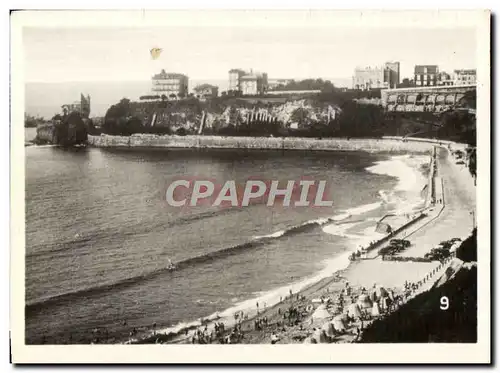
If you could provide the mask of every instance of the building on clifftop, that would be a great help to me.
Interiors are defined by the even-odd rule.
[[[195,95],[199,96],[198,98],[202,99],[213,98],[218,96],[218,87],[213,85],[207,84],[202,84],[194,88]]]
[[[187,96],[188,92],[188,81],[189,79],[187,75],[176,73],[167,73],[163,68],[159,74],[155,74],[152,78],[152,90],[153,94],[158,95],[163,95],[163,94],[167,96],[174,95],[178,97],[183,97]]]
[[[91,100],[89,95],[85,96],[81,93],[80,101],[76,101],[70,104],[65,104],[61,106],[62,112],[64,115],[68,115],[73,112],[76,112],[80,114],[82,118],[89,118],[91,108],[90,104]]]

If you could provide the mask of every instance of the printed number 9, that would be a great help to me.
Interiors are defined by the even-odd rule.
[[[445,310],[449,309],[449,298],[445,296],[442,296],[440,300],[441,305],[440,308],[441,310]]]

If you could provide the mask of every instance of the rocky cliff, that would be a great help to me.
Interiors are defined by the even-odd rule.
[[[271,97],[273,98],[246,99],[244,98],[226,99],[219,98],[205,102],[192,98],[176,101],[134,102],[124,99],[109,109],[106,115],[104,126],[104,133],[119,135],[128,135],[141,132],[166,133],[176,133],[180,131],[190,134],[210,134],[232,128],[241,128],[251,130],[259,134],[275,134],[281,129],[306,129],[312,126],[320,124],[327,125],[335,120],[341,111],[339,107],[332,104],[320,102],[313,99],[292,99]]]

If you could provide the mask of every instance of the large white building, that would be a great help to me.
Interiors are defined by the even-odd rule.
[[[476,69],[462,69],[458,70],[454,70],[453,78],[454,84],[455,85],[463,85],[476,84]]]
[[[228,90],[231,91],[241,91],[241,80],[242,76],[246,75],[246,71],[239,69],[231,69],[229,72],[229,83]]]
[[[173,94],[177,96],[182,95],[186,96],[188,92],[188,78],[186,75],[175,73],[166,73],[164,69],[158,74],[154,75],[152,78],[152,90],[154,94],[160,95],[164,94],[167,96]]]
[[[400,76],[400,62],[386,62],[384,65],[372,67],[357,67],[354,72],[352,87],[353,89],[368,90],[372,89],[393,88],[399,84]]]
[[[244,95],[257,95],[264,94],[268,89],[268,80],[267,73],[261,73],[250,71],[251,72],[246,72],[240,69],[233,69],[229,71],[229,85],[228,90],[231,91],[240,92]]]

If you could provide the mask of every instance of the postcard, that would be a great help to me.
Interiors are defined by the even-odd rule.
[[[11,350],[13,363],[446,363],[490,363],[491,290],[490,201],[490,12],[486,10],[450,11],[284,10],[20,11],[11,13],[11,221]]]

